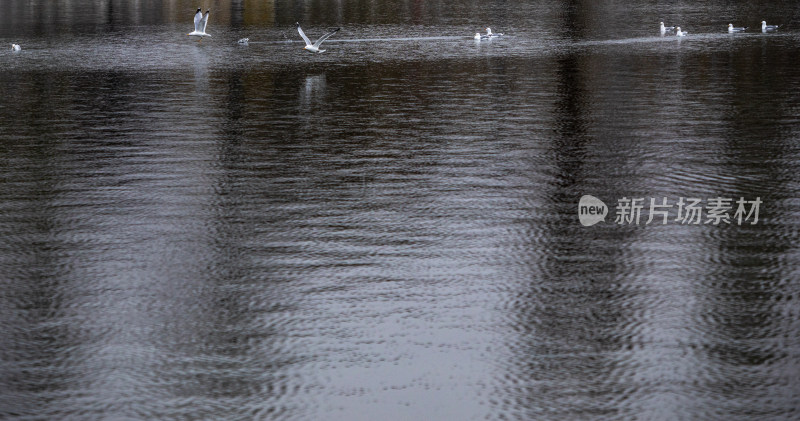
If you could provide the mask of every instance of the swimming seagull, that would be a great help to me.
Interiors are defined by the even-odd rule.
[[[660,22],[660,32],[662,35],[666,33],[667,31],[671,31],[675,30],[675,26],[665,27],[664,23],[662,22]]]
[[[242,39],[237,40],[238,44],[244,45],[248,45],[249,43],[249,38],[242,38]]]
[[[499,37],[504,35],[501,33],[498,34],[492,33],[491,29],[488,26],[486,29],[487,32],[486,37],[488,38]]]
[[[320,50],[319,47],[321,43],[341,29],[342,28],[336,28],[320,37],[316,42],[312,44],[308,37],[306,36],[301,28],[299,23],[295,24],[300,35],[303,39],[305,43],[304,49],[305,49],[311,52],[321,53],[327,50]]]
[[[207,10],[205,14],[203,15],[200,8],[198,8],[196,13],[194,19],[195,30],[187,35],[200,37],[201,40],[203,36],[204,37],[211,37],[211,35],[205,33],[206,28],[208,21],[210,10]]]
[[[680,27],[676,27],[676,36],[681,37],[688,35],[688,32],[684,31],[683,30],[682,32]]]
[[[768,25],[767,26],[766,21],[762,21],[761,25],[762,31],[763,32],[774,31],[778,29],[779,25]]]
[[[740,32],[744,32],[749,27],[733,27],[733,25],[729,23],[728,27],[728,31],[729,33]]]
[[[483,39],[487,39],[490,38],[486,35],[481,35],[480,33],[476,33],[473,38],[474,40],[479,41]]]
[[[21,49],[20,45],[11,43],[11,47],[12,51],[20,51]]]

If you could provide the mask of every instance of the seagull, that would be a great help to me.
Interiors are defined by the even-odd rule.
[[[476,33],[473,38],[475,39],[473,40],[479,41],[483,39],[485,39],[490,38],[486,35],[481,35],[480,33]]]
[[[767,26],[766,21],[762,21],[761,26],[762,32],[765,32],[774,31],[778,29],[779,25],[768,25]]]
[[[205,14],[203,15],[200,8],[198,8],[196,13],[194,19],[195,30],[187,35],[200,37],[201,40],[203,36],[204,37],[211,37],[211,35],[205,33],[206,28],[208,21],[210,10],[207,10]]]
[[[320,37],[313,45],[307,36],[306,36],[301,28],[299,23],[295,24],[300,35],[303,39],[305,43],[304,49],[305,49],[311,52],[320,53],[327,51],[319,49],[320,44],[342,28],[336,28]]]
[[[491,29],[488,26],[486,29],[487,32],[486,37],[488,38],[499,37],[504,35],[502,33],[496,34],[492,33]]]
[[[681,37],[688,35],[688,32],[684,31],[683,30],[682,32],[680,27],[676,27],[676,36]]]
[[[729,33],[740,32],[744,32],[749,27],[733,27],[733,25],[729,23],[728,27],[728,31]]]
[[[17,44],[13,44],[12,42],[11,47],[12,51],[19,51],[21,50],[21,46]]]
[[[675,26],[665,27],[664,23],[662,22],[660,22],[660,32],[662,35],[666,33],[667,31],[671,31],[675,30]]]
[[[237,40],[238,44],[244,45],[248,45],[249,43],[249,38],[242,38],[242,39]]]

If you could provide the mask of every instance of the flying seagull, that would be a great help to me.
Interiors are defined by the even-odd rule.
[[[486,37],[490,38],[502,36],[504,35],[501,33],[498,34],[492,33],[491,29],[488,26],[486,29],[487,32]]]
[[[762,21],[761,25],[762,29],[762,32],[765,32],[774,31],[778,29],[779,25],[768,25],[767,26],[766,21]]]
[[[312,44],[308,37],[306,36],[301,28],[299,23],[296,23],[297,30],[305,43],[304,49],[316,53],[321,53],[327,50],[318,49],[321,43],[341,29],[342,28],[336,28],[320,37],[316,42]]]
[[[208,21],[210,10],[207,10],[205,14],[203,15],[200,8],[198,8],[196,13],[194,19],[195,30],[187,35],[200,37],[201,40],[203,36],[204,37],[211,37],[211,35],[205,33],[206,28]]]
[[[744,32],[749,27],[735,27],[731,24],[729,23],[728,27],[728,31],[729,33],[740,32]]]

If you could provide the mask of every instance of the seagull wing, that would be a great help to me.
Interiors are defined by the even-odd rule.
[[[307,46],[311,46],[312,44],[308,37],[305,35],[298,22],[297,25],[297,29],[300,35],[304,41]]]
[[[315,47],[319,47],[323,41],[324,41],[337,32],[342,28],[335,28],[335,29],[330,32],[329,32],[322,36],[315,42],[313,46]]]
[[[209,16],[210,14],[210,10],[207,10],[207,11],[203,17],[202,16],[201,25],[202,27],[201,30],[204,34],[205,32],[208,21]]]
[[[194,16],[194,20],[195,32],[199,32],[201,29],[201,21],[203,17],[201,12],[199,8]]]

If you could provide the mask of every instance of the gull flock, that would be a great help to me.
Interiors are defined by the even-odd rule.
[[[333,29],[319,37],[313,44],[310,39],[305,34],[299,23],[296,23],[296,29],[305,44],[304,50],[314,53],[322,53],[327,51],[319,47],[323,42],[338,32],[342,28],[337,28]],[[211,10],[207,10],[203,15],[201,8],[197,8],[194,17],[194,30],[186,35],[196,37],[201,41],[206,37],[212,37],[206,31]],[[660,22],[659,31],[662,36],[669,34],[673,34],[677,37],[684,37],[688,35],[688,31],[683,31],[680,26],[665,26],[664,22]],[[486,33],[475,32],[473,39],[477,42],[503,37],[503,33],[493,33],[490,27],[485,28]],[[767,33],[777,31],[781,25],[768,25],[765,21],[761,21],[761,33]],[[742,33],[747,31],[749,27],[735,27],[730,22],[727,27],[727,33]],[[18,53],[22,49],[19,44],[11,43],[11,50]],[[242,45],[249,45],[249,38],[243,38],[237,41]]]
[[[674,33],[676,36],[681,37],[688,35],[688,31],[682,31],[679,26],[673,26],[665,27],[664,22],[660,22],[660,32],[662,36],[668,33]],[[777,31],[780,25],[768,25],[765,21],[761,21],[761,32],[764,33],[773,32]],[[749,27],[734,27],[732,23],[729,23],[727,27],[727,33],[739,33],[746,32]]]
[[[319,37],[313,44],[301,27],[299,21],[295,25],[299,35],[305,43],[304,50],[314,53],[322,53],[327,51],[319,47],[323,42],[338,32],[342,28],[337,28],[333,29]],[[206,32],[210,10],[207,10],[205,14],[201,14],[201,8],[198,8],[194,16],[194,20],[195,30],[187,35],[199,37],[201,41],[203,37],[211,37]],[[688,35],[689,31],[683,31],[680,26],[666,26],[662,20],[659,29],[662,36],[672,32],[677,37],[684,37]],[[504,33],[493,33],[490,27],[485,28],[486,34],[476,32],[473,38],[476,42],[502,37]],[[762,33],[773,32],[779,28],[779,25],[767,25],[766,21],[762,21],[761,24]],[[727,33],[739,33],[747,31],[748,27],[735,27],[730,22],[727,27]],[[242,38],[237,42],[242,45],[249,45],[249,38]],[[19,51],[19,45],[12,44],[15,51]]]

